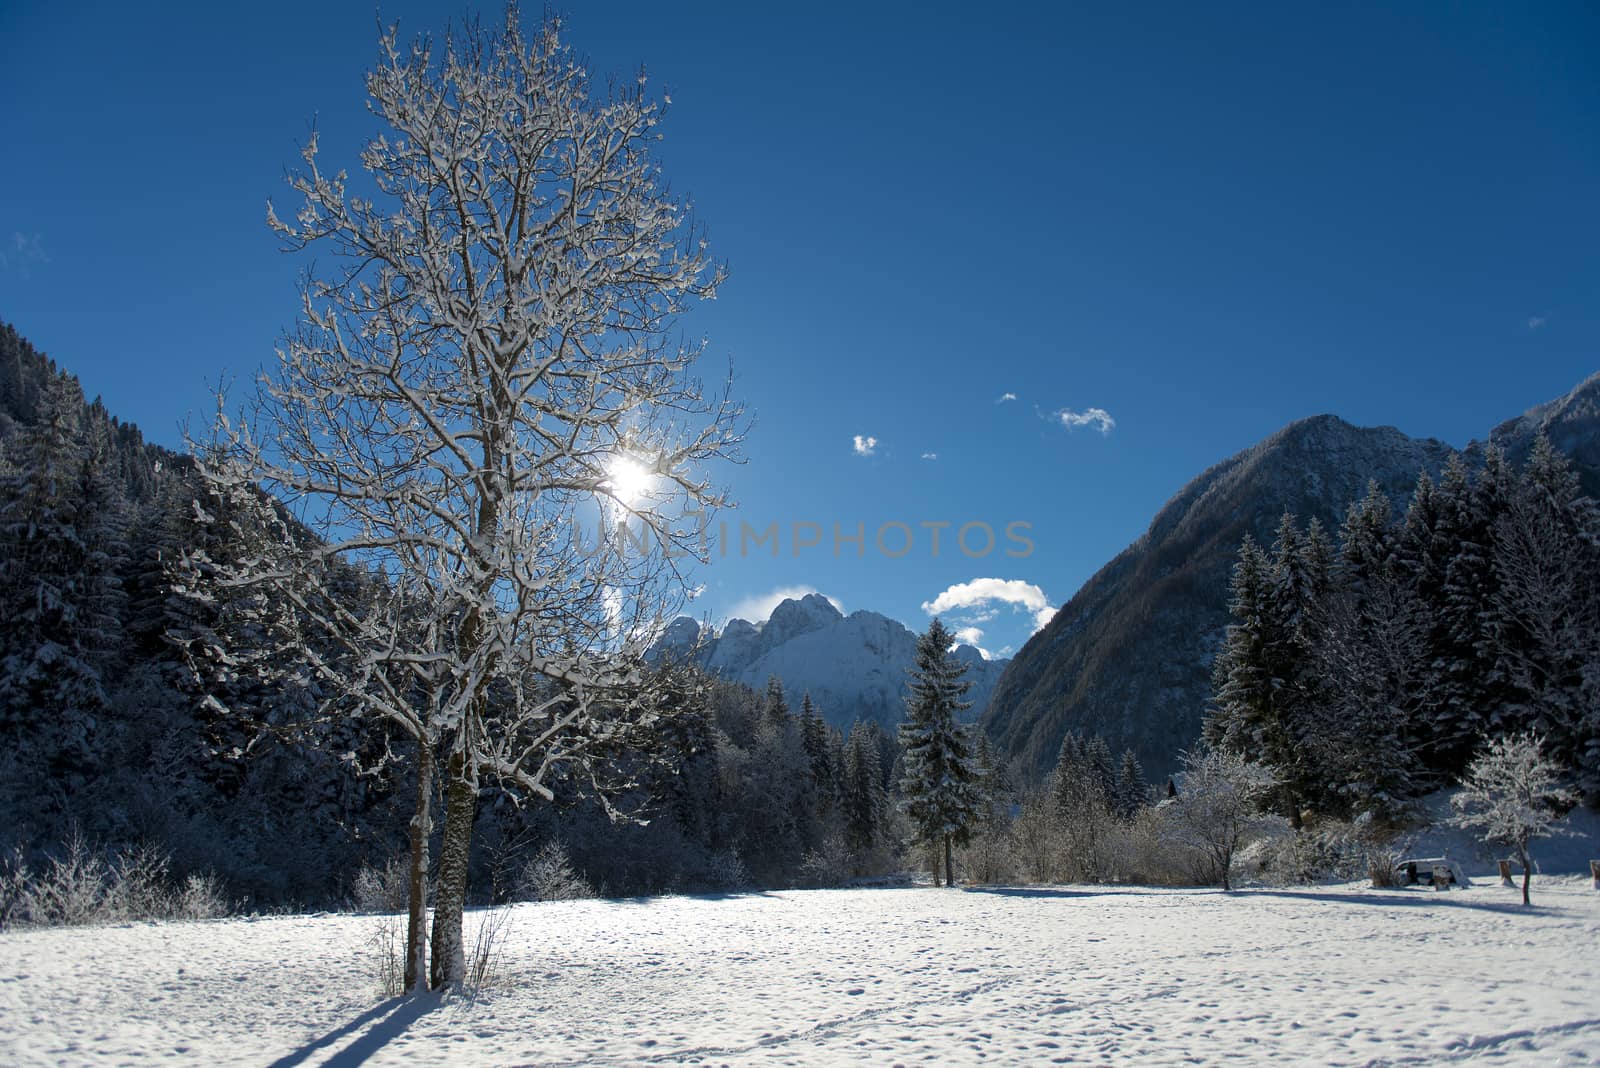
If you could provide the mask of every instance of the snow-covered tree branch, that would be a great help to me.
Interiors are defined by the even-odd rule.
[[[289,248],[324,254],[305,282],[299,323],[243,420],[218,422],[219,452],[202,458],[204,472],[218,493],[264,486],[317,537],[297,539],[285,517],[277,550],[237,570],[231,581],[264,584],[330,632],[342,635],[351,656],[316,668],[425,747],[442,746],[448,786],[432,964],[435,986],[461,977],[460,919],[474,804],[482,779],[499,780],[525,796],[548,796],[547,778],[611,745],[654,715],[637,662],[662,619],[683,597],[682,559],[704,556],[703,516],[728,502],[707,467],[738,450],[740,407],[692,375],[705,343],[682,345],[671,336],[678,314],[714,294],[724,275],[651,155],[663,110],[642,79],[598,92],[549,17],[526,37],[514,5],[497,33],[476,25],[404,46],[393,28],[381,36],[379,65],[366,78],[371,110],[389,128],[364,146],[359,178],[323,168],[315,134],[289,184],[302,203],[287,220],[268,205],[268,222]],[[365,570],[396,604],[352,608],[317,581],[333,558]]]

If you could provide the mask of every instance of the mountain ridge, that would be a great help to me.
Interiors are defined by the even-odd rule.
[[[1004,671],[981,722],[1001,754],[1017,762],[1026,775],[1040,775],[1050,767],[1067,730],[1102,734],[1114,748],[1132,747],[1153,776],[1173,772],[1181,749],[1196,739],[1209,687],[1209,667],[1227,624],[1228,580],[1239,542],[1247,531],[1265,544],[1285,510],[1336,529],[1348,504],[1364,494],[1368,479],[1376,479],[1397,507],[1405,506],[1421,470],[1436,475],[1452,455],[1481,459],[1484,443],[1475,441],[1462,451],[1434,438],[1413,438],[1392,426],[1360,427],[1329,413],[1293,421],[1255,444],[1203,470],[1162,505],[1142,534],[1090,578],[1019,651]],[[1496,426],[1486,438],[1520,461],[1541,431],[1574,460],[1588,493],[1600,493],[1600,376],[1597,372],[1568,393]]]
[[[824,720],[844,730],[857,720],[872,720],[891,732],[902,717],[906,681],[915,656],[916,633],[897,620],[866,609],[844,614],[820,594],[782,600],[765,621],[754,623],[741,618],[730,619],[719,631],[686,615],[673,620],[649,653],[654,659],[669,654],[689,655],[714,675],[761,689],[772,675],[782,680],[791,707],[807,692]],[[974,704],[965,717],[970,720],[982,713],[1007,661],[986,659],[972,646],[958,645],[953,654],[968,666],[968,677],[974,684],[967,698]]]

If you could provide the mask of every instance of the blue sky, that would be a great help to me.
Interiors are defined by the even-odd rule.
[[[982,626],[985,648],[1018,647],[1033,628],[1037,597],[1057,605],[1142,530],[1163,502],[1198,471],[1296,418],[1324,412],[1461,444],[1600,368],[1600,9],[1590,5],[875,5],[871,6],[574,2],[565,8],[569,39],[603,73],[647,69],[674,97],[661,155],[673,187],[690,194],[733,275],[719,298],[683,323],[711,340],[712,372],[729,356],[756,421],[745,465],[725,473],[749,523],[865,524],[870,544],[863,558],[822,548],[721,560],[703,571],[702,610],[717,616],[783,588],[811,588],[918,626],[949,587],[1011,595]],[[368,126],[360,81],[375,52],[371,4],[0,5],[6,166],[0,168],[0,316],[73,371],[117,413],[170,445],[184,417],[206,418],[208,382],[253,374],[295,312],[296,258],[279,253],[262,214],[316,115],[326,159],[351,163]],[[436,29],[462,6],[384,3],[411,30]],[[891,560],[870,547],[873,530],[895,520],[913,528],[914,550]],[[954,526],[989,523],[998,546],[980,559],[950,549]],[[1005,557],[1005,524],[1030,522],[1031,556]],[[1055,413],[1096,409],[1114,420],[1068,428]],[[951,521],[937,559],[921,523]]]

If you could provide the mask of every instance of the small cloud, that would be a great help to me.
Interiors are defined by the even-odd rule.
[[[985,632],[978,627],[964,627],[953,632],[956,647],[963,644],[976,648],[985,660],[992,659],[991,655],[981,644]]]
[[[996,651],[995,658],[1004,658],[1009,656],[1014,650],[1013,646],[1007,645]]]
[[[1103,435],[1108,435],[1116,425],[1112,416],[1103,408],[1091,407],[1081,412],[1065,409],[1052,413],[1068,431],[1085,426],[1093,426]]]
[[[997,405],[1018,400],[1016,393],[1006,391],[994,403]]]
[[[879,440],[872,436],[854,435],[853,440],[853,451],[857,456],[869,457],[874,455]]]
[[[1546,326],[1549,320],[1548,315],[1539,315],[1530,317],[1526,321],[1526,327],[1530,332],[1539,330]]]
[[[1056,610],[1039,586],[1019,580],[1005,580],[997,578],[978,578],[965,583],[959,583],[949,587],[932,600],[922,604],[923,611],[930,615],[937,615],[960,609],[991,610],[996,604],[1008,604],[1017,610],[1031,614],[1035,631],[1044,627],[1054,616]]]
[[[38,233],[28,235],[21,232],[13,232],[8,240],[0,245],[0,270],[15,270],[27,278],[31,265],[51,262],[43,247],[41,237]]]
[[[779,586],[765,593],[750,595],[737,602],[729,608],[727,618],[732,619],[741,619],[754,623],[761,623],[769,619],[773,610],[786,599],[798,600],[808,595],[820,593],[815,587],[807,585]],[[842,615],[845,611],[843,603],[833,596],[823,595]]]
[[[921,454],[921,459],[927,461],[936,461],[938,458],[938,454],[934,452],[925,452]]]

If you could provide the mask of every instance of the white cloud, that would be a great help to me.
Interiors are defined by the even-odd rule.
[[[1063,409],[1053,414],[1068,431],[1083,426],[1095,426],[1102,435],[1108,435],[1115,426],[1115,420],[1104,408],[1091,407],[1081,412],[1076,412],[1069,409]]]
[[[989,609],[996,604],[1010,604],[1015,609],[1028,612],[1032,616],[1035,631],[1042,628],[1054,617],[1055,609],[1039,586],[1019,580],[1005,580],[997,578],[977,578],[969,582],[952,585],[932,600],[922,604],[923,611],[933,616],[959,609]]]
[[[854,435],[853,440],[853,449],[856,455],[866,457],[874,455],[879,440],[872,436]]]
[[[25,277],[29,276],[29,267],[36,263],[48,263],[50,260],[43,247],[40,235],[36,233],[30,235],[14,231],[9,240],[0,244],[0,270],[17,270]]]
[[[928,461],[936,461],[938,458],[938,454],[933,452],[926,452],[921,454],[921,459]]]
[[[814,587],[807,585],[794,585],[775,588],[765,593],[750,595],[737,602],[728,609],[727,619],[739,618],[754,623],[764,622],[781,602],[788,599],[800,599],[808,595],[821,592]],[[832,596],[824,595],[834,607],[843,614],[845,610],[841,601]]]
[[[1002,394],[994,403],[998,405],[1017,400],[1017,394],[1007,391]]]
[[[964,627],[953,631],[956,645],[965,644],[977,649],[985,660],[993,659],[989,651],[980,644],[985,633],[982,629],[975,627]]]
[[[1527,318],[1526,323],[1528,331],[1536,331],[1547,325],[1549,317],[1545,315],[1538,315]]]

